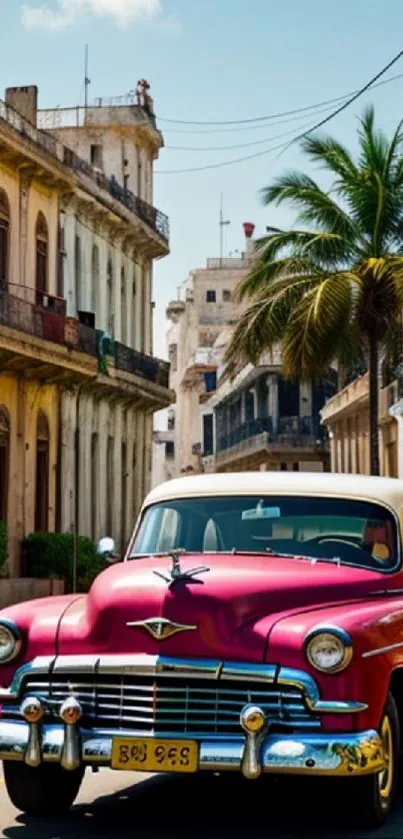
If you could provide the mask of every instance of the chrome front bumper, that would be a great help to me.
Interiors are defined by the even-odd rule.
[[[322,734],[302,735],[281,735],[265,734],[260,741],[247,734],[233,737],[223,736],[199,740],[199,770],[204,771],[222,772],[231,771],[239,772],[251,779],[259,777],[261,773],[280,773],[328,776],[349,776],[376,773],[385,768],[385,759],[382,741],[375,729],[361,732],[336,735]],[[115,736],[144,738],[144,733],[132,731],[117,732],[116,730],[96,729],[90,731],[77,727],[78,760],[85,765],[96,767],[111,767],[112,745]],[[30,736],[30,726],[25,722],[2,720],[0,722],[0,760],[26,761]],[[62,763],[66,745],[64,726],[59,724],[45,724],[40,728],[38,762]],[[76,767],[66,765],[67,769]]]

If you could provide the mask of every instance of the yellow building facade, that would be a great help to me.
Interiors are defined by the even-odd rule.
[[[71,283],[77,287],[77,295],[90,303],[91,267],[89,239],[82,271],[70,276],[80,241],[78,223],[73,237],[66,234],[66,206],[88,225],[95,224],[105,246],[110,230],[122,239],[122,250],[111,256],[119,267],[112,296],[119,300],[119,324],[127,310],[122,292],[125,273],[130,266],[126,251],[134,243],[150,261],[169,252],[167,237],[159,232],[164,217],[143,201],[138,203],[125,192],[74,153],[50,132],[37,128],[37,89],[33,88],[10,88],[0,106],[0,521],[6,522],[8,534],[8,574],[16,578],[23,570],[21,546],[24,538],[33,531],[76,530],[97,540],[110,519],[122,541],[131,528],[133,517],[149,484],[153,413],[168,406],[174,397],[168,388],[168,364],[151,357],[151,269],[142,271],[148,283],[136,277],[137,303],[132,305],[126,323],[138,323],[142,301],[146,300],[145,336],[140,347],[134,348],[123,328],[115,337],[114,354],[102,367],[95,326],[101,316],[87,305],[85,315],[93,315],[93,326],[83,321],[78,300],[72,304]],[[113,444],[108,450],[108,469],[120,491],[106,492],[103,426],[94,426],[93,417],[99,406]],[[101,296],[103,317],[106,323],[108,280],[107,272],[98,271],[93,297]],[[99,485],[105,490],[92,511],[91,498]],[[99,435],[99,457],[92,456],[92,445]],[[70,402],[74,408],[75,424],[70,421]],[[117,411],[120,417],[109,428]],[[106,252],[105,265],[112,260]]]
[[[370,474],[369,398],[369,374],[364,374],[353,381],[328,400],[321,412],[322,423],[327,427],[329,433],[331,458],[331,471],[340,473]],[[379,432],[380,454],[380,471],[383,476],[399,477],[399,425],[391,409],[396,400],[396,381],[385,387],[380,387],[379,400]]]

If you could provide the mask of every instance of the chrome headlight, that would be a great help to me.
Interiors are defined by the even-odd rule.
[[[353,654],[353,648],[352,641],[348,633],[338,627],[328,626],[321,626],[315,628],[309,632],[305,640],[305,654],[310,664],[317,670],[324,673],[337,673],[345,669],[351,661]]]
[[[22,639],[21,634],[17,626],[12,621],[0,620],[0,664],[4,664],[13,660],[20,652],[22,645]]]

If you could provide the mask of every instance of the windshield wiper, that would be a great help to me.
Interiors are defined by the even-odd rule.
[[[280,558],[303,559],[311,562],[311,564],[315,564],[317,562],[324,562],[337,564],[339,566],[341,563],[341,557],[315,557],[310,555],[298,554],[292,554],[282,553],[275,551],[270,548],[266,548],[264,552],[272,556],[276,556]]]

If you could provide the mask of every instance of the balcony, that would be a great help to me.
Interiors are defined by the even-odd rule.
[[[135,195],[129,190],[122,187],[114,177],[108,178],[101,172],[96,170],[86,161],[81,158],[69,148],[64,147],[64,163],[70,168],[80,173],[85,175],[95,181],[99,188],[104,189],[116,200],[162,237],[167,244],[169,240],[169,220],[167,216],[157,209]]]
[[[118,342],[115,342],[115,363],[116,369],[132,374],[165,388],[169,388],[169,376],[170,366],[168,362],[140,353]]]
[[[97,368],[96,353],[90,351],[88,336],[77,324],[77,341],[71,342],[71,319],[65,317],[65,300],[41,293],[42,305],[34,302],[38,297],[36,290],[20,287],[20,296],[11,294],[4,288],[0,288],[0,366],[2,370],[23,371],[26,378],[34,378],[45,381],[62,381],[74,383],[90,376],[95,376]]]
[[[327,445],[323,433],[323,429],[318,429],[318,424],[315,418],[305,417],[280,418],[277,431],[273,431],[273,422],[271,417],[265,417],[251,420],[238,426],[227,435],[220,436],[218,440],[215,460],[217,465],[226,461],[238,460],[245,456],[256,454],[261,451],[273,454],[278,454],[299,450],[308,454],[316,453],[320,454],[327,452]]]
[[[23,139],[29,141],[60,164],[63,164],[71,169],[88,177],[101,189],[106,190],[110,196],[135,215],[163,239],[167,245],[169,238],[169,220],[167,216],[135,195],[129,190],[125,190],[114,178],[108,179],[53,136],[49,133],[37,128],[2,100],[0,100],[0,121],[5,123]]]

